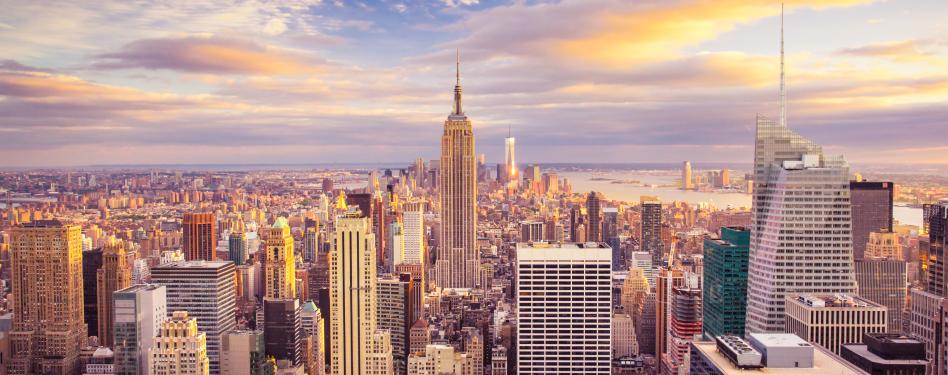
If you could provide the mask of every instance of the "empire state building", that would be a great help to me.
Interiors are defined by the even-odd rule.
[[[440,175],[440,213],[441,219],[440,240],[435,263],[435,280],[438,286],[444,288],[475,288],[479,267],[479,254],[476,245],[476,180],[477,176],[474,135],[471,122],[462,109],[462,91],[460,83],[459,60],[457,66],[457,81],[454,91],[454,110],[445,121],[441,144]]]

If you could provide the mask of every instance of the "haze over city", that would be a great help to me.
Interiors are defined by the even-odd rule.
[[[791,375],[948,374],[948,81],[948,3],[941,1],[801,0],[550,0],[390,0],[100,1],[0,2],[0,375]]]
[[[70,166],[94,164],[408,162],[414,156],[435,157],[440,123],[454,78],[455,52],[460,48],[468,113],[475,114],[478,149],[496,162],[509,127],[520,140],[522,160],[533,162],[676,162],[680,159],[747,163],[752,154],[754,113],[777,114],[779,2],[773,1],[371,1],[285,1],[132,3],[117,1],[4,2],[0,22],[0,154],[5,166]],[[855,163],[946,163],[946,147],[935,134],[946,129],[948,45],[944,1],[803,0],[786,2],[789,125]]]

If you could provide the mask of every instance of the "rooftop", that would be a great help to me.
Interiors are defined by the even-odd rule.
[[[828,294],[824,295],[806,294],[793,294],[787,296],[788,301],[795,302],[809,307],[818,308],[871,308],[876,309],[885,307],[869,300],[858,296],[845,294]]]
[[[710,341],[694,341],[693,347],[725,374],[745,375],[758,373],[765,374],[787,375],[800,374],[824,374],[847,375],[862,375],[866,373],[851,365],[829,352],[818,348],[814,352],[813,367],[807,368],[740,368],[729,360],[722,352],[718,351],[716,342]],[[778,336],[795,336],[784,334],[766,334],[761,337],[769,342],[773,342],[777,345],[788,345],[802,340],[797,337],[796,340]]]

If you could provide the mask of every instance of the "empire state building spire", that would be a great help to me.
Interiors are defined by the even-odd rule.
[[[456,55],[456,85],[454,91],[454,115],[463,115],[462,107],[461,104],[462,90],[460,82],[460,67],[459,50],[457,50]]]

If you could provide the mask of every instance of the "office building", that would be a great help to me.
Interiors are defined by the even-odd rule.
[[[641,221],[639,237],[641,247],[641,251],[647,252],[651,254],[653,267],[664,264],[664,245],[661,238],[662,226],[662,204],[658,197],[650,196],[642,196],[640,199],[640,213]]]
[[[265,281],[265,298],[280,299],[292,299],[297,297],[296,290],[296,265],[294,249],[294,242],[287,219],[280,217],[272,227],[266,229],[265,238],[265,246],[266,252],[264,265]]]
[[[712,339],[717,336],[728,335],[744,336],[747,294],[748,262],[750,231],[742,227],[721,227],[720,238],[709,238],[704,240],[704,251],[703,291],[704,301],[703,331],[705,339]]]
[[[720,336],[714,341],[694,341],[691,347],[690,375],[750,375],[755,374],[800,375],[814,374],[865,375],[865,372],[825,349],[813,346],[793,334],[759,334],[751,333],[748,340],[735,336]]]
[[[538,242],[543,241],[544,223],[539,221],[522,221],[520,224],[520,242]]]
[[[505,159],[503,176],[498,175],[498,178],[501,182],[506,183],[510,186],[516,187],[519,180],[519,170],[516,164],[515,146],[516,140],[510,133],[510,129],[508,129],[508,135],[505,139]]]
[[[195,260],[204,260],[211,261],[216,259],[215,254],[217,242],[217,228],[215,215],[212,213],[185,213],[183,216],[182,229],[183,227],[183,247],[185,259],[190,261]]]
[[[235,265],[229,261],[186,261],[160,265],[152,268],[152,283],[166,286],[168,311],[187,311],[189,317],[196,319],[199,331],[206,334],[207,352],[210,362],[210,374],[219,374],[221,336],[234,330],[236,326],[236,300]]]
[[[748,279],[748,301],[746,325],[746,332],[782,332],[785,328],[785,298],[787,293],[820,294],[856,294],[856,286],[853,264],[849,178],[849,166],[842,157],[824,156],[822,147],[787,128],[785,97],[783,78],[783,46],[781,33],[781,62],[780,117],[778,122],[758,115],[756,134]]]
[[[458,64],[458,75],[454,93],[454,110],[445,121],[441,145],[440,202],[441,232],[435,269],[435,283],[442,288],[471,288],[475,286],[480,265],[478,249],[476,245],[477,209],[476,200],[477,196],[474,135],[471,122],[462,109],[460,77]]]
[[[378,329],[388,331],[391,336],[393,359],[396,373],[404,375],[407,370],[407,365],[409,333],[410,326],[417,318],[411,305],[412,301],[409,288],[412,282],[410,274],[401,274],[379,279],[377,284],[378,290],[377,296],[378,300],[377,311]]]
[[[893,202],[894,186],[892,182],[880,182],[850,181],[849,185],[850,191],[852,230],[853,252],[855,260],[863,259],[871,232],[891,232],[893,228]]]
[[[673,269],[661,268],[656,279],[655,296],[656,294],[655,311],[655,356],[661,362],[667,352],[667,345],[669,334],[669,323],[671,316],[672,298],[674,290],[684,285],[685,281],[685,274],[679,269]]]
[[[944,327],[944,307],[945,297],[931,292],[918,289],[911,289],[911,303],[908,335],[922,342],[925,346],[926,359],[929,361],[927,374],[938,374],[943,373],[945,356]]]
[[[87,328],[88,335],[98,337],[98,289],[97,284],[98,270],[103,266],[103,252],[102,248],[87,250],[82,252],[82,267],[84,318]]]
[[[272,357],[278,361],[286,361],[293,366],[298,367],[303,365],[303,332],[299,299],[265,298],[263,304],[263,324],[265,347],[265,352],[268,357]]]
[[[228,332],[222,337],[221,366],[221,375],[266,375],[275,373],[275,363],[268,360],[265,351],[264,335],[262,331],[249,331],[244,330]]]
[[[410,203],[406,205],[402,220],[404,237],[404,252],[401,258],[403,263],[414,264],[421,264],[426,261],[425,248],[425,238],[424,209],[419,203],[414,204]]]
[[[246,234],[241,232],[234,232],[229,235],[228,240],[229,259],[238,266],[243,265],[249,257],[248,248],[248,243]]]
[[[581,243],[548,244],[544,243],[528,244],[518,243],[516,250],[516,304],[517,308],[516,347],[516,368],[518,374],[608,374],[610,370],[612,301],[611,296],[611,249],[603,244]],[[560,332],[573,332],[567,336]]]
[[[615,313],[612,318],[612,358],[618,358],[630,356],[637,356],[639,352],[638,344],[636,339],[633,319],[631,315],[625,313],[621,314]]]
[[[338,217],[335,222],[334,247],[330,254],[330,305],[332,310],[330,314],[331,328],[330,352],[331,356],[331,371],[332,375],[389,374],[393,371],[391,340],[389,332],[378,332],[377,315],[377,290],[375,241],[369,220],[357,212],[351,211]]]
[[[130,287],[132,280],[132,267],[136,257],[135,251],[126,251],[126,243],[120,240],[110,239],[103,249],[103,264],[97,273],[97,305],[99,310],[97,316],[99,323],[99,341],[102,346],[114,347],[115,343],[113,339],[113,292]]]
[[[696,289],[697,285],[677,287],[672,290],[670,312],[667,349],[661,365],[663,372],[668,374],[689,373],[689,366],[688,355],[690,351],[690,343],[702,334],[702,300],[701,289]]]
[[[613,270],[617,271],[626,268],[626,257],[623,251],[618,235],[618,223],[619,215],[617,207],[606,207],[602,209],[602,241],[609,245],[613,250]]]
[[[906,336],[897,334],[875,333],[865,333],[861,343],[842,344],[840,357],[870,374],[890,374],[925,375],[928,362],[925,356],[924,344],[916,339]]]
[[[823,347],[838,355],[842,344],[861,342],[864,333],[886,333],[888,321],[887,315],[888,311],[886,307],[858,296],[846,295],[824,295],[788,294],[786,306],[787,317],[786,331],[797,335],[805,340]]]
[[[903,249],[901,245],[899,235],[892,232],[870,232],[868,238],[868,242],[864,248],[865,250],[862,259],[875,259],[904,260]]]
[[[170,319],[162,323],[159,332],[159,336],[155,338],[154,346],[149,350],[149,375],[205,375],[210,374],[209,360],[207,346],[207,338],[205,332],[200,332],[198,328],[198,322],[185,311],[174,311]]]
[[[129,375],[148,374],[148,357],[149,349],[153,346],[155,337],[159,336],[159,330],[162,323],[168,318],[166,288],[160,285],[151,285],[141,284],[116,291],[113,295],[115,308],[114,313],[114,354],[115,358],[114,367],[115,375]]]
[[[903,313],[906,309],[908,293],[907,263],[899,260],[879,259],[866,257],[855,262],[855,273],[859,289],[859,296],[886,307],[888,311],[888,317],[887,332],[892,333],[902,332]]]
[[[441,344],[433,344],[425,346],[424,351],[412,354],[408,360],[408,369],[407,373],[410,375],[474,375],[473,367],[473,356],[463,352],[456,350],[453,346]]]
[[[9,307],[14,311],[10,340],[11,354],[7,368],[9,374],[74,374],[79,371],[78,362],[79,351],[86,343],[86,326],[84,321],[81,230],[79,226],[65,224],[56,220],[38,220],[14,227],[10,235],[11,269],[11,298]]]
[[[690,161],[684,161],[683,163],[681,175],[681,190],[691,190],[694,188],[693,184],[692,171],[692,167]]]
[[[948,246],[948,200],[943,200],[938,203],[928,206],[927,214],[924,218],[928,225],[928,248],[926,252],[928,260],[928,291],[941,296],[948,296],[948,289],[946,285],[945,275],[947,274],[945,268],[946,263],[944,257],[946,253],[945,250]]]
[[[591,191],[587,196],[586,203],[586,208],[588,217],[587,242],[602,242],[602,205],[600,197],[595,191]]]

